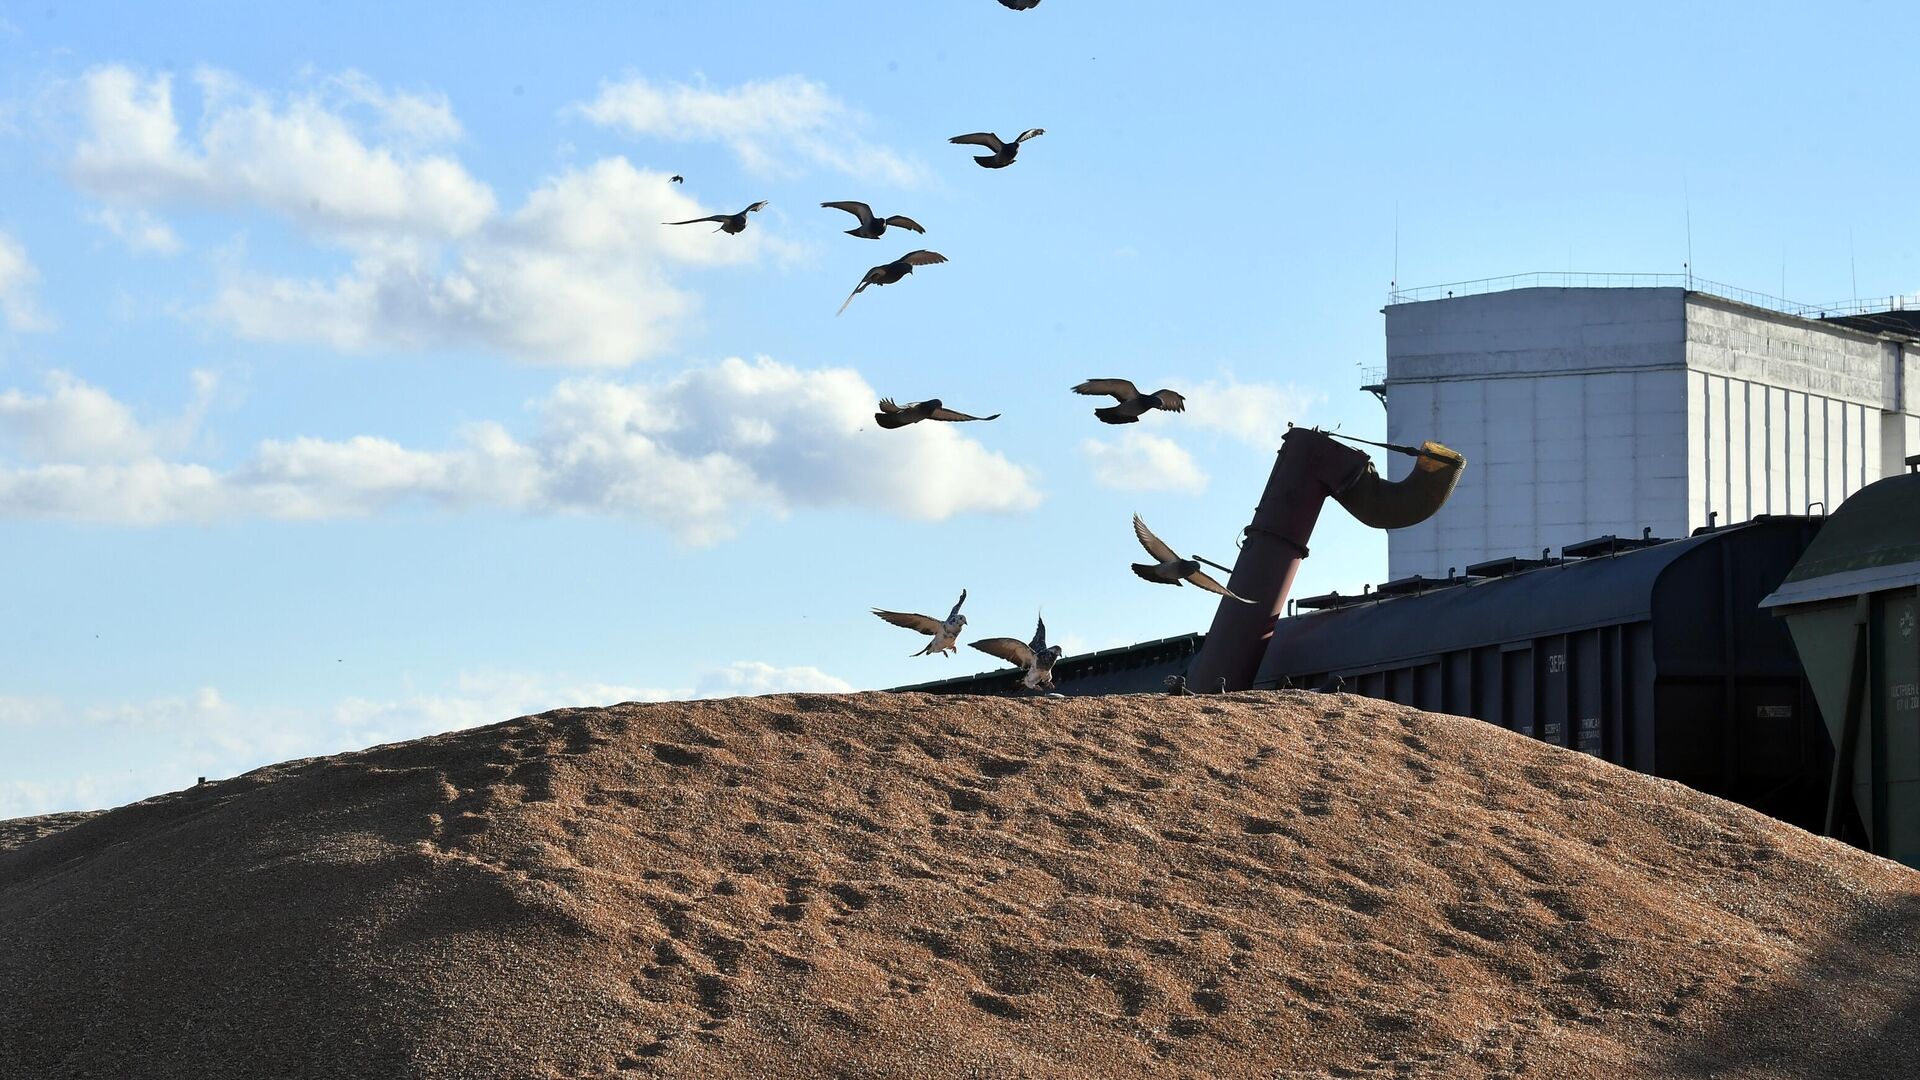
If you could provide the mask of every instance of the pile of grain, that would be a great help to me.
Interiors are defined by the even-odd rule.
[[[102,811],[74,811],[31,817],[0,820],[0,853],[71,827],[97,815]]]
[[[286,764],[120,809],[0,854],[0,1077],[522,1077],[1705,1076],[1906,1076],[1920,1056],[1920,875],[1695,793],[1470,722],[1350,697],[1292,693],[1026,701],[881,695],[780,697],[564,711],[356,754]]]

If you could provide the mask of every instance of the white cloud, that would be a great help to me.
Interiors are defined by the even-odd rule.
[[[129,802],[140,797],[122,794],[118,786],[109,778],[95,774],[58,781],[11,779],[0,779],[0,822],[10,818],[35,816],[63,811],[100,809]]]
[[[263,713],[235,708],[215,688],[203,687],[189,694],[131,702],[79,705],[48,698],[0,697],[0,735],[8,744],[7,775],[0,775],[0,818],[68,810],[101,808],[192,785],[198,776],[229,775],[267,763],[322,752],[310,733],[285,723],[287,711]]]
[[[1292,384],[1244,383],[1230,377],[1222,381],[1210,381],[1191,385],[1185,395],[1189,410],[1182,416],[1185,422],[1220,432],[1257,447],[1277,451],[1289,422],[1299,422],[1325,398],[1323,394]]]
[[[1112,443],[1091,438],[1083,440],[1082,448],[1089,461],[1096,483],[1105,488],[1134,491],[1178,491],[1197,494],[1205,490],[1209,479],[1187,451],[1171,439],[1129,430]]]
[[[351,696],[317,709],[230,702],[216,687],[203,687],[186,695],[84,706],[55,699],[0,696],[0,734],[11,750],[0,771],[0,819],[69,810],[109,807],[192,785],[198,777],[224,778],[283,760],[341,752],[479,726],[554,709],[783,692],[849,692],[850,684],[810,666],[780,668],[760,661],[739,661],[700,675],[697,689],[658,689],[517,672],[462,673],[435,691],[388,698]]]
[[[311,723],[331,745],[320,753],[342,751],[474,727],[559,708],[596,707],[631,701],[655,702],[687,698],[689,693],[595,682],[581,682],[557,677],[514,672],[461,673],[451,686],[440,692],[385,699],[348,697],[326,711],[323,723]]]
[[[788,693],[847,693],[853,690],[852,685],[815,667],[803,666],[780,668],[760,661],[738,661],[701,677],[696,688],[696,697],[724,697]]]
[[[81,109],[86,129],[70,161],[74,177],[83,187],[111,203],[225,206],[238,202],[264,207],[316,232],[350,242],[387,245],[397,237],[439,239],[469,235],[494,214],[495,196],[453,159],[368,144],[350,118],[313,93],[274,101],[221,72],[202,69],[193,79],[203,101],[197,138],[184,142],[174,107],[171,75],[145,77],[122,65],[91,69],[81,78]],[[443,104],[405,95],[384,95],[369,79],[343,76],[384,127],[427,128],[443,136],[457,126]]]
[[[544,179],[511,214],[454,158],[421,149],[460,137],[461,128],[444,96],[389,91],[357,71],[322,79],[316,89],[275,100],[220,72],[202,70],[192,80],[201,100],[196,134],[183,138],[170,78],[113,66],[93,69],[81,80],[83,129],[70,161],[76,181],[107,203],[96,220],[138,249],[165,251],[179,242],[151,209],[184,204],[225,211],[258,206],[352,255],[346,267],[324,276],[291,277],[245,268],[231,269],[204,314],[238,335],[255,340],[317,342],[342,350],[479,348],[541,365],[621,367],[668,350],[697,299],[673,280],[679,268],[749,264],[768,256],[791,262],[801,250],[775,237],[761,214],[746,233],[727,237],[701,227],[666,228],[661,224],[741,209],[703,207],[661,173],[638,169],[622,157],[609,158]]]
[[[133,252],[166,255],[177,254],[184,246],[169,225],[145,210],[123,210],[112,207],[105,207],[87,214],[88,220],[100,226],[127,245]]]
[[[32,461],[110,461],[142,456],[152,451],[150,436],[135,419],[131,410],[107,393],[64,373],[55,372],[48,376],[45,396],[33,396],[11,389],[0,393],[0,443]]]
[[[293,280],[244,275],[227,283],[213,303],[212,315],[243,336],[263,340],[317,340],[345,350],[380,347],[439,348],[470,346],[498,350],[539,365],[621,367],[670,347],[676,326],[694,309],[695,297],[673,285],[667,272],[672,265],[709,266],[750,262],[770,251],[785,259],[793,252],[755,227],[737,236],[716,236],[705,228],[662,228],[660,223],[708,214],[661,174],[639,170],[620,157],[554,177],[535,190],[513,216],[492,222],[462,245],[445,268],[435,256],[402,249],[365,254],[333,281]]]
[[[867,142],[855,133],[864,118],[819,84],[796,74],[719,90],[682,84],[656,84],[639,77],[602,85],[597,98],[574,108],[592,122],[634,134],[680,141],[724,142],[749,171],[766,174],[795,174],[814,166],[869,180],[909,187],[922,181],[925,170],[890,150]]]
[[[11,330],[24,332],[51,329],[51,321],[40,312],[35,295],[39,274],[29,259],[25,247],[5,233],[0,233],[0,324]]]
[[[366,107],[372,111],[381,129],[391,137],[410,143],[424,145],[452,142],[462,137],[463,130],[444,94],[389,92],[364,73],[350,70],[330,78],[327,83],[349,101]]]
[[[104,391],[61,371],[46,376],[46,393],[36,396],[13,389],[0,391],[0,448],[25,461],[82,465],[129,461],[184,450],[195,436],[209,406],[217,381],[210,372],[193,372],[194,397],[181,415],[151,425],[140,422],[128,407]]]
[[[709,544],[730,536],[753,514],[785,515],[795,509],[863,508],[920,520],[939,520],[961,513],[1017,511],[1038,504],[1030,473],[950,427],[927,425],[882,434],[869,423],[876,394],[856,372],[844,369],[804,371],[763,358],[751,363],[736,358],[654,382],[567,379],[534,406],[539,420],[524,438],[492,422],[469,425],[452,449],[416,450],[371,435],[339,440],[300,438],[264,441],[243,464],[225,471],[164,456],[184,442],[179,433],[163,440],[110,396],[69,376],[54,375],[43,398],[12,391],[0,397],[0,446],[14,446],[27,463],[0,467],[0,518],[79,520],[135,525],[258,517],[305,521],[371,514],[406,506],[617,515],[654,524],[688,544]]]

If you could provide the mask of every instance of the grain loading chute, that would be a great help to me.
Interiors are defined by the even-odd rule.
[[[1466,460],[1457,452],[1431,441],[1418,448],[1376,444],[1415,458],[1414,468],[1401,480],[1389,481],[1379,475],[1368,454],[1316,429],[1293,428],[1283,437],[1282,448],[1249,526],[1228,587],[1252,603],[1223,600],[1187,675],[1188,684],[1201,691],[1246,689],[1251,685],[1276,619],[1280,615],[1324,502],[1331,497],[1362,523],[1380,529],[1403,528],[1424,521],[1440,508],[1453,491]]]

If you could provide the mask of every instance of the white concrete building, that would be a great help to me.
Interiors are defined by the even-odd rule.
[[[1920,337],[1910,318],[1881,330],[1870,317],[1835,323],[1715,296],[1697,283],[1654,287],[1522,287],[1426,300],[1400,293],[1386,309],[1388,442],[1415,444],[1430,437],[1462,451],[1469,463],[1452,501],[1428,522],[1389,534],[1390,577],[1439,576],[1491,558],[1531,554],[1602,535],[1680,537],[1713,520],[1725,525],[1761,514],[1831,509],[1857,488],[1903,468],[1904,457],[1920,452]]]

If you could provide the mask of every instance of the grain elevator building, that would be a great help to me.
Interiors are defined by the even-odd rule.
[[[1605,535],[1678,537],[1708,523],[1731,524],[1758,515],[1830,510],[1858,488],[1901,470],[1903,458],[1920,451],[1920,336],[1909,311],[1822,313],[1695,280],[1576,275],[1534,275],[1396,293],[1385,310],[1387,362],[1383,383],[1390,442],[1411,444],[1432,437],[1463,452],[1470,464],[1445,512],[1417,526],[1389,533],[1389,577],[1445,577],[1487,559],[1530,554]]]

